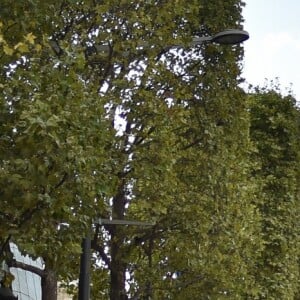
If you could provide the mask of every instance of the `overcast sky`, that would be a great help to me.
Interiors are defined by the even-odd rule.
[[[256,85],[264,85],[265,79],[272,80],[279,77],[279,82],[283,92],[292,85],[292,90],[298,101],[300,100],[300,0],[245,0],[246,6],[243,11],[243,15],[245,20],[244,27],[250,34],[250,39],[244,43],[245,52],[243,76],[246,78],[247,82]]]

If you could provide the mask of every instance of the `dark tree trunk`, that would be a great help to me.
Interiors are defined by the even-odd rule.
[[[42,278],[42,300],[57,300],[57,277],[54,271],[53,270],[45,269]]]
[[[126,265],[123,259],[122,247],[123,243],[123,234],[121,226],[112,225],[110,230],[111,238],[111,250],[110,279],[110,300],[127,300],[128,298],[126,295],[125,287],[125,283]],[[113,200],[113,209],[112,213],[113,219],[124,219],[126,201],[125,192],[125,180],[123,179],[120,185],[119,190],[117,194]]]
[[[146,254],[148,257],[148,266],[151,271],[152,267],[152,254],[154,246],[154,242],[152,237],[150,237],[149,241],[149,245],[147,251],[146,250]],[[146,293],[145,298],[146,300],[153,299],[153,292],[151,279],[149,279],[146,283]]]
[[[120,248],[121,242],[116,239],[112,238],[111,249],[111,256],[110,283],[110,300],[126,300],[127,298],[125,290],[125,265],[123,261],[122,260],[122,253],[120,253]]]

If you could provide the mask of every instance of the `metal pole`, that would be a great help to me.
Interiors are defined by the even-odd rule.
[[[128,220],[110,219],[99,218],[95,223],[95,224],[104,225],[124,225],[141,226],[153,226],[156,224],[154,223],[146,222],[136,221]]]
[[[79,283],[78,300],[89,300],[90,298],[90,259],[91,245],[91,241],[89,237],[87,237],[82,239],[82,251],[80,263],[80,270]]]
[[[80,262],[79,288],[78,291],[78,300],[90,300],[90,267],[91,245],[91,241],[90,237],[86,237],[82,239],[82,252]],[[107,224],[122,225],[145,226],[153,226],[155,223],[149,223],[137,221],[124,220],[106,219],[100,219],[95,223],[101,225]]]

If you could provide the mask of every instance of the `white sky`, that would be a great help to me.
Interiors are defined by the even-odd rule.
[[[243,15],[245,20],[244,29],[248,31],[250,35],[250,39],[244,43],[244,47],[245,51],[243,76],[249,84],[264,86],[265,79],[272,80],[278,78],[282,91],[291,86],[293,93],[299,102],[300,94],[300,0],[245,0],[246,6],[243,11]]]

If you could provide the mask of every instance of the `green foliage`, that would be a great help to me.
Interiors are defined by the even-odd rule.
[[[299,291],[299,221],[299,153],[300,113],[294,98],[289,95],[284,97],[276,87],[258,90],[250,96],[251,136],[257,148],[257,152],[253,154],[253,158],[259,162],[259,166],[253,174],[257,181],[261,183],[260,197],[257,204],[262,216],[262,227],[264,246],[261,258],[257,263],[258,270],[256,276],[261,288],[260,299],[296,299]]]
[[[7,10],[11,3],[3,3],[1,14],[1,28],[3,49],[0,50],[2,76],[0,85],[1,89],[0,112],[1,119],[0,154],[1,158],[0,169],[0,191],[1,197],[0,212],[0,235],[3,242],[10,234],[20,247],[33,256],[42,256],[49,268],[53,268],[63,278],[74,278],[78,272],[78,261],[80,250],[80,241],[84,234],[89,231],[96,212],[105,209],[103,198],[109,178],[105,174],[105,166],[110,160],[107,148],[110,144],[110,138],[114,136],[114,129],[110,127],[111,121],[105,118],[104,101],[98,95],[99,86],[98,82],[84,81],[78,71],[81,66],[80,60],[71,60],[72,55],[80,57],[81,49],[76,53],[68,52],[61,60],[52,50],[49,40],[55,33],[51,19],[44,16],[52,10],[58,14],[62,7],[58,4],[38,5],[33,1],[29,5],[14,4],[12,10]],[[21,46],[13,46],[24,41],[28,44],[28,51],[19,51]],[[14,52],[9,54],[3,47],[7,44]],[[96,174],[96,170],[101,170],[101,174]]]
[[[80,239],[88,233],[93,237],[92,278],[92,299],[124,299],[125,295],[133,299],[272,299],[276,293],[283,299],[290,299],[297,288],[299,208],[297,204],[299,173],[296,167],[299,162],[299,113],[291,99],[272,92],[252,94],[248,104],[246,95],[238,86],[241,81],[239,63],[243,55],[242,47],[204,44],[192,49],[189,45],[193,36],[206,36],[228,28],[241,27],[241,1],[188,1],[140,1],[108,1],[33,1],[12,3],[3,0],[0,16],[0,58],[2,75],[0,79],[0,158],[0,239],[3,243],[10,235],[23,251],[43,258],[47,268],[56,274],[74,294],[77,288],[68,284],[78,278]],[[101,226],[92,225],[97,217],[154,222],[151,228],[109,225]],[[175,45],[182,45],[182,49],[169,49]]]

